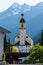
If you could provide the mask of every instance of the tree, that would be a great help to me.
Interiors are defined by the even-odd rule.
[[[12,52],[19,52],[18,48],[16,46],[12,46]]]
[[[43,45],[43,29],[41,32],[41,45]]]
[[[7,43],[6,52],[10,52],[10,38],[9,38]]]
[[[4,39],[4,53],[6,51],[7,43],[7,39],[5,34]]]
[[[22,64],[30,64],[34,63],[32,64],[39,63],[43,63],[43,46],[40,45],[40,43],[37,43],[37,45],[36,43],[34,47],[30,49],[30,53],[29,57],[27,61],[23,61]]]
[[[43,60],[43,46],[40,45],[40,43],[36,44],[30,51],[31,51],[30,54],[30,58],[31,58],[38,61]]]
[[[6,57],[5,53],[3,53],[2,58],[3,61],[6,61]]]

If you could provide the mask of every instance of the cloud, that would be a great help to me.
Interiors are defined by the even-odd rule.
[[[40,2],[43,2],[43,0],[11,0],[20,4],[22,4],[26,3],[30,5],[34,5]]]

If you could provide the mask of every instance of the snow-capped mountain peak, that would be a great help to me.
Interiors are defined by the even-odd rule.
[[[21,5],[17,3],[13,3],[15,4],[11,4],[13,5],[9,7],[11,8],[9,8],[5,11],[1,13],[0,14],[1,15],[5,14],[4,15],[4,17],[10,16],[21,13],[22,11],[24,13],[30,10],[30,6],[26,4]],[[3,19],[3,16],[2,17]]]

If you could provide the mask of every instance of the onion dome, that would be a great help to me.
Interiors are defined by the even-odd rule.
[[[22,19],[21,17],[20,22],[21,23],[25,23],[24,17],[23,19],[24,14],[21,14]]]

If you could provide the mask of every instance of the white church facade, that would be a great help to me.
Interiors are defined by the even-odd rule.
[[[32,38],[31,37],[27,35],[26,30],[26,23],[23,17],[25,15],[23,14],[20,15],[22,16],[20,22],[20,26],[19,30],[20,32],[18,36],[16,38],[15,36],[14,42],[15,40],[15,45],[19,50],[21,52],[29,52],[30,48],[34,47],[33,46],[33,42],[34,43]]]

